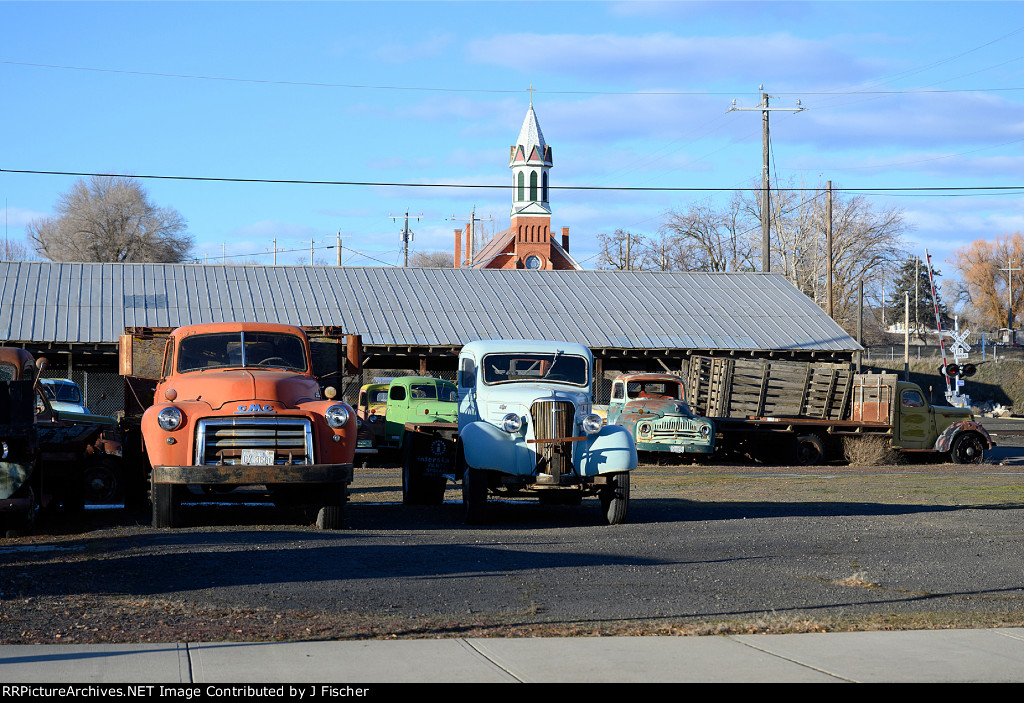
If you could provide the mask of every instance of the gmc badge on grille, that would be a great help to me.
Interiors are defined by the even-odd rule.
[[[258,413],[262,412],[267,413],[274,413],[275,411],[272,405],[267,405],[252,404],[248,405],[239,405],[235,413]]]

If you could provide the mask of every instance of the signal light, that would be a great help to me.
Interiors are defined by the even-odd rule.
[[[960,370],[958,364],[955,363],[951,364],[946,364],[944,372],[947,376],[957,376]]]
[[[973,364],[965,364],[960,371],[960,375],[963,377],[968,377],[973,376],[976,372],[976,366]]]

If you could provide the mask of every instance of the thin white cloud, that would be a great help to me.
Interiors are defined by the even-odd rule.
[[[797,75],[804,81],[831,79],[838,75],[845,81],[859,80],[872,74],[870,64],[845,52],[832,41],[800,38],[784,33],[755,36],[724,36],[687,37],[665,32],[632,36],[612,34],[557,34],[523,33],[500,35],[468,42],[467,53],[471,60],[515,69],[526,74],[556,70],[561,74],[598,79],[605,85],[626,79],[635,85],[642,81],[671,79],[677,84],[687,81],[706,88],[710,80],[727,79],[732,82],[767,80]]]

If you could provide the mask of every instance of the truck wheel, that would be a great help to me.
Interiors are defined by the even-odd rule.
[[[328,530],[335,530],[342,529],[344,525],[343,505],[330,505],[328,506],[323,506],[319,509],[316,520],[316,524],[319,529]]]
[[[316,525],[319,529],[326,530],[338,530],[344,528],[344,504],[347,498],[347,490],[345,484],[340,484],[336,486],[327,486],[328,494],[334,492],[330,504],[321,505],[317,512],[316,521]]]
[[[610,525],[621,524],[626,521],[629,500],[630,486],[630,472],[620,472],[610,475],[609,483],[600,490],[599,496],[606,522]]]
[[[115,461],[109,458],[106,458],[92,462],[86,466],[83,477],[86,504],[108,504],[114,502],[118,495],[121,487],[120,468]]]
[[[156,528],[174,528],[180,525],[180,511],[181,495],[183,486],[176,484],[158,484],[154,483],[151,490],[152,496],[152,525]]]
[[[981,463],[984,457],[984,445],[979,434],[972,432],[963,432],[954,439],[950,451],[950,456],[953,462],[959,464],[974,464]]]
[[[825,450],[824,443],[818,435],[814,434],[807,434],[796,437],[796,461],[799,465],[808,466],[814,466],[823,463],[825,456]]]
[[[464,520],[466,524],[477,525],[482,524],[486,521],[487,503],[487,476],[483,470],[467,467],[462,478],[462,488],[464,512]]]

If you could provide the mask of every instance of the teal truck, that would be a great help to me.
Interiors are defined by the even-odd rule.
[[[715,448],[714,424],[711,420],[695,415],[686,401],[685,384],[680,377],[667,374],[637,373],[621,375],[613,381],[606,419],[608,424],[625,427],[633,437],[638,451],[674,454],[711,454]]]

